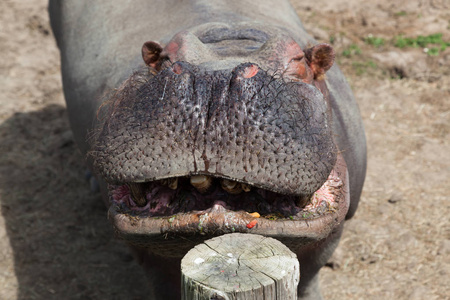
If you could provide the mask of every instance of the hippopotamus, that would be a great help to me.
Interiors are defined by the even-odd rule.
[[[366,142],[359,110],[349,86],[339,68],[334,64],[335,53],[331,45],[318,43],[308,34],[288,1],[156,0],[116,1],[51,0],[49,6],[51,24],[60,51],[63,85],[70,123],[77,145],[97,177],[110,219],[117,235],[128,243],[148,273],[149,283],[154,293],[149,299],[176,299],[180,297],[180,259],[194,246],[215,236],[236,232],[262,235],[278,239],[296,253],[300,263],[301,278],[298,288],[299,299],[321,299],[318,283],[318,272],[331,256],[339,241],[345,220],[353,216],[358,205],[366,171]]]

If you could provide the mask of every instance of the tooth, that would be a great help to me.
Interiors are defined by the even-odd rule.
[[[168,184],[167,182],[169,188],[173,190],[177,189],[178,183],[178,178],[170,178],[168,179],[167,180]]]
[[[254,212],[252,213],[248,213],[251,215],[256,218],[260,218],[260,214],[258,212]]]
[[[238,194],[242,192],[242,190],[241,185],[234,181],[233,181],[225,179],[221,180],[221,185],[224,190],[231,194]]]
[[[243,183],[241,183],[241,187],[244,192],[250,192],[251,190],[251,186],[247,184]]]
[[[137,205],[137,206],[142,207],[146,205],[147,203],[146,199],[145,194],[140,184],[133,183],[129,183],[128,186],[130,190],[133,200]]]
[[[190,183],[201,193],[205,193],[209,188],[212,184],[212,178],[208,176],[202,175],[195,175],[197,176],[192,176],[190,179]]]
[[[221,184],[222,188],[226,189],[227,190],[231,190],[235,188],[237,184],[237,182],[225,179],[223,179],[222,181],[221,179]]]
[[[303,196],[299,196],[298,201],[297,199],[296,205],[301,208],[305,207],[310,201],[311,197],[310,196],[302,195]]]

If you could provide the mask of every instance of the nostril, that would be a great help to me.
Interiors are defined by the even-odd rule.
[[[178,75],[182,73],[182,69],[183,69],[181,65],[182,64],[176,63],[172,66],[172,71],[176,74]]]
[[[259,70],[258,66],[254,65],[251,65],[247,67],[243,70],[242,77],[245,78],[251,78],[257,74]]]
[[[259,66],[253,63],[243,63],[245,64],[241,64],[235,68],[234,72],[236,77],[239,78],[244,78],[246,79],[254,77],[259,71]]]

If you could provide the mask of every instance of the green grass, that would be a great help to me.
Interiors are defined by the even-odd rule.
[[[394,44],[395,46],[400,48],[411,47],[426,47],[430,44],[450,45],[446,42],[442,40],[442,33],[436,33],[438,34],[433,34],[426,36],[422,36],[420,35],[415,38],[409,38],[401,36],[399,36],[395,37],[395,41]]]
[[[360,62],[356,61],[352,63],[352,66],[358,76],[362,75],[368,72],[366,71],[370,69],[371,69],[375,70],[378,67],[374,61],[370,60],[371,61],[364,62]]]
[[[431,56],[438,56],[440,52],[440,49],[435,47],[428,49],[427,54]],[[441,51],[443,51],[442,48]]]
[[[437,56],[449,46],[450,46],[450,42],[442,40],[442,33],[438,33],[425,36],[420,35],[416,37],[404,37],[403,35],[395,36],[389,43],[396,47],[401,49],[408,48],[423,48],[426,53],[431,56]],[[366,44],[378,48],[386,44],[387,42],[384,38],[369,35],[363,40]],[[343,52],[343,56],[349,57],[356,54],[361,54],[361,51],[358,46],[353,44]]]
[[[351,44],[349,47],[342,52],[342,55],[346,57],[350,57],[354,55],[360,55],[362,52],[358,45],[355,44]]]
[[[333,45],[336,40],[336,37],[333,35],[331,35],[329,39],[330,44]]]
[[[379,37],[375,37],[371,35],[370,35],[364,39],[365,43],[369,45],[376,46],[374,47],[378,48],[384,45],[385,44],[385,40],[384,39]]]
[[[400,11],[394,14],[396,16],[406,16],[407,15],[406,11]]]
[[[435,56],[439,55],[440,52],[445,50],[449,45],[450,47],[450,42],[444,41],[442,38],[442,33],[430,34],[432,35],[424,36],[420,35],[415,38],[405,37],[401,35],[394,38],[394,46],[402,49],[403,48],[411,47],[416,48],[424,48],[428,55]]]

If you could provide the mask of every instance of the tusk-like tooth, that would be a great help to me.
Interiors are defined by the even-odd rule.
[[[243,183],[241,183],[241,187],[244,192],[250,192],[251,190],[251,186],[247,184]]]
[[[133,200],[137,205],[137,206],[142,207],[146,205],[147,203],[146,197],[144,192],[140,184],[134,183],[128,183],[128,186],[130,190]]]
[[[234,181],[233,181],[225,179],[221,180],[221,185],[224,190],[231,194],[238,194],[242,192],[242,188],[241,185]]]
[[[175,178],[168,178],[167,181],[168,187],[173,190],[177,189],[178,185],[178,179],[177,177]]]
[[[190,183],[201,193],[205,193],[210,187],[212,184],[212,179],[210,176],[200,175],[195,175],[197,176],[192,176],[190,179]]]
[[[226,180],[228,179],[225,179],[221,180],[221,186],[226,189],[234,189],[236,187],[237,183],[236,181]]]
[[[235,188],[237,184],[237,182],[225,179],[221,180],[221,185],[223,189],[227,190],[231,190]]]

